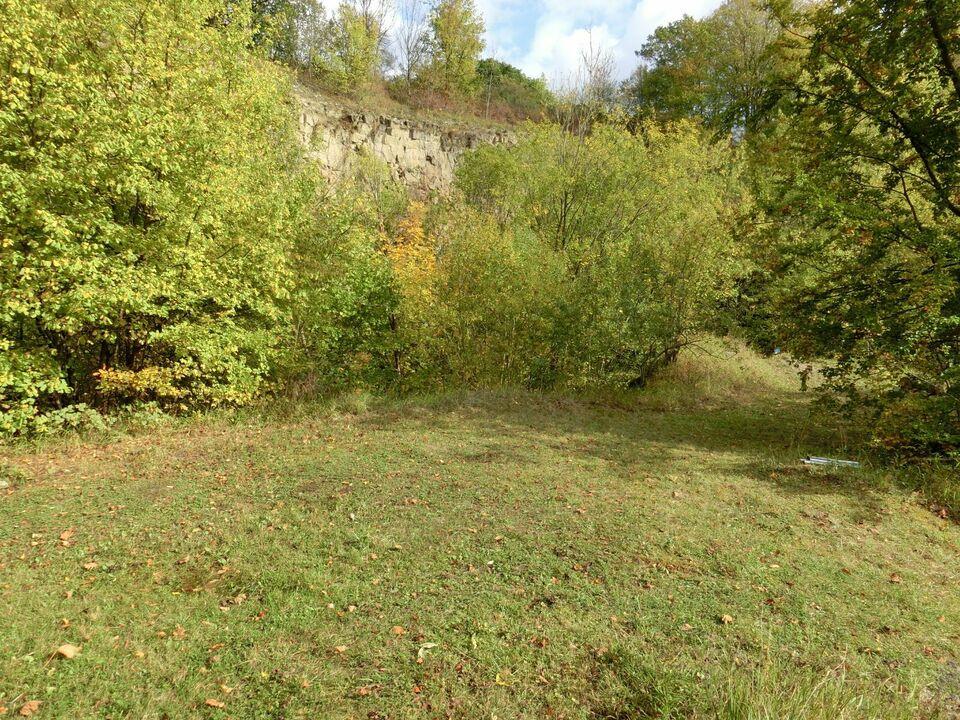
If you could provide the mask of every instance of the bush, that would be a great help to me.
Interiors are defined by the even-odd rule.
[[[468,204],[491,214],[505,230],[520,238],[527,232],[562,271],[548,354],[540,360],[555,378],[576,385],[600,382],[637,386],[713,323],[719,303],[733,293],[733,282],[741,267],[729,230],[729,216],[742,195],[730,151],[707,140],[693,124],[682,124],[666,130],[649,127],[636,136],[615,122],[596,126],[589,136],[578,136],[549,125],[530,126],[516,147],[485,147],[467,159],[457,175]]]
[[[321,208],[312,233],[300,240],[293,254],[297,270],[296,287],[291,298],[291,328],[285,344],[286,351],[279,375],[283,383],[305,388],[309,391],[343,389],[359,383],[381,385],[388,381],[394,339],[391,323],[398,301],[390,265],[380,249],[384,237],[372,227],[372,209],[362,197],[352,196],[345,187],[338,195],[331,195]]]
[[[100,407],[131,399],[156,400],[171,406],[236,404],[256,396],[267,377],[285,325],[291,273],[287,252],[288,238],[296,234],[307,195],[296,191],[299,168],[285,74],[251,54],[249,11],[240,4],[214,1],[160,0],[28,0],[0,5],[0,195],[0,345],[0,429],[12,434],[43,426],[43,417],[80,402]]]
[[[401,368],[411,374],[414,381],[430,380],[468,386],[493,385],[542,384],[543,364],[550,358],[550,341],[556,319],[561,268],[552,255],[530,234],[501,229],[491,218],[470,207],[457,204],[437,210],[432,219],[433,256],[417,250],[416,259],[398,267],[404,298],[400,327],[403,339]]]
[[[481,101],[486,104],[485,112],[490,116],[514,121],[525,119],[539,120],[544,118],[548,112],[556,106],[557,102],[544,79],[534,79],[527,76],[517,68],[495,59],[484,59],[478,63],[477,71],[481,87]]]

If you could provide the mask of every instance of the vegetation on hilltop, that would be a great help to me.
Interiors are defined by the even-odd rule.
[[[513,66],[491,58],[482,59],[484,22],[473,0],[343,0],[329,16],[316,0],[259,0],[253,4],[257,30],[253,38],[271,57],[298,70],[304,82],[328,92],[364,100],[368,105],[396,102],[413,109],[450,112],[464,116],[513,122],[529,118],[541,119],[556,107],[558,101],[542,79],[529,78]]]

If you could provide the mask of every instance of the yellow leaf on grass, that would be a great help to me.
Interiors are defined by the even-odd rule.
[[[216,699],[210,698],[205,700],[205,705],[216,708],[225,708],[225,703]]]
[[[42,702],[38,700],[32,700],[27,702],[19,709],[19,714],[22,716],[27,717],[31,716],[37,712]]]
[[[63,644],[56,649],[56,654],[61,657],[70,660],[74,659],[80,652],[80,648],[71,644]]]

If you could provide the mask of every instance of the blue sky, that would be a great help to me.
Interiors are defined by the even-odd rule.
[[[542,75],[554,86],[562,85],[574,76],[584,48],[591,44],[611,52],[616,62],[618,77],[626,77],[636,65],[634,53],[655,28],[689,14],[700,18],[721,4],[718,0],[476,0],[486,22],[487,54],[517,66],[536,78]]]

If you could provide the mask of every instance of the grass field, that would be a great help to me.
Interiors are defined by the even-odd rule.
[[[862,471],[811,471],[797,461],[806,453],[856,455],[855,441],[812,413],[787,364],[739,353],[721,358],[690,354],[652,389],[617,399],[497,392],[375,402],[358,395],[330,408],[165,423],[152,429],[0,449],[8,489],[0,490],[0,713],[48,718],[611,718],[883,718],[958,717],[960,700],[960,530],[865,457]],[[80,649],[71,660],[55,653],[65,643]]]

